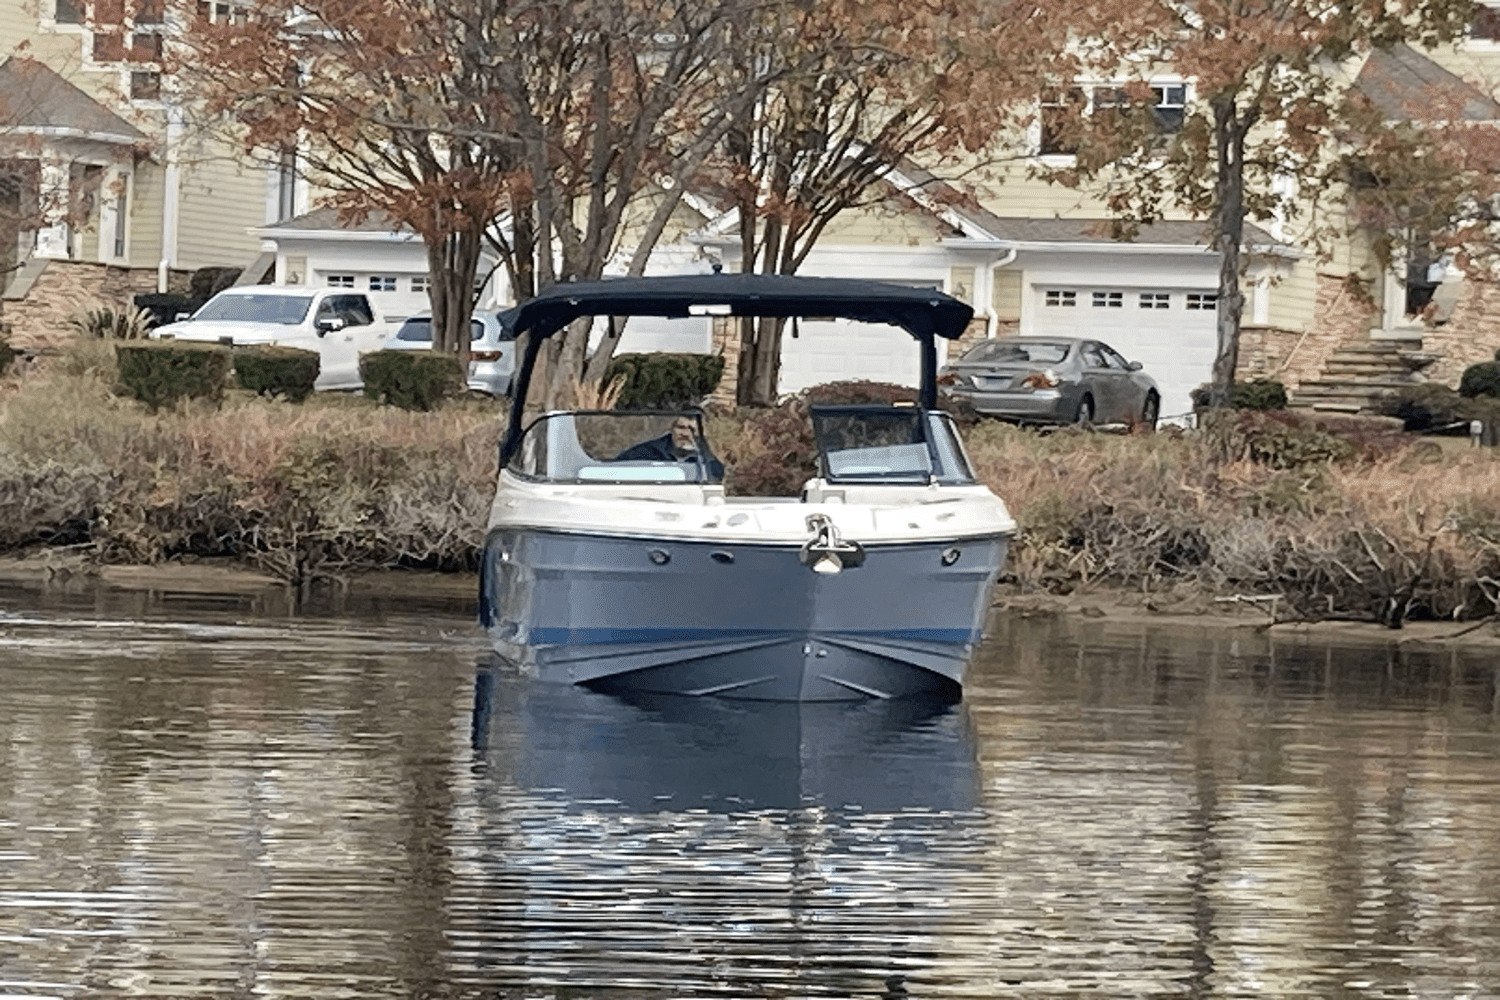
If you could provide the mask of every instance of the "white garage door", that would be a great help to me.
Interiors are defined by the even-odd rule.
[[[794,328],[790,321],[784,331],[779,393],[790,394],[820,383],[849,380],[866,380],[891,383],[915,387],[920,379],[920,353],[917,340],[900,327],[839,320],[811,321],[801,319]]]
[[[1216,345],[1216,295],[1212,292],[1183,290],[1166,287],[1037,286],[1034,332],[1043,335],[1091,337],[1105,342],[1132,361],[1140,361],[1159,386],[1162,396],[1162,416],[1167,419],[1187,417],[1193,411],[1189,392],[1210,380]]]

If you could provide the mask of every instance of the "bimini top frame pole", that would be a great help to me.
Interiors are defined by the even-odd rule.
[[[750,274],[715,274],[648,278],[626,278],[555,286],[505,314],[504,321],[524,343],[524,352],[513,381],[510,420],[499,457],[502,468],[508,463],[520,441],[526,396],[541,344],[579,317],[635,315],[680,318],[700,315],[837,318],[899,326],[917,339],[921,353],[920,406],[936,407],[936,338],[958,339],[974,314],[970,306],[939,291],[862,280]]]

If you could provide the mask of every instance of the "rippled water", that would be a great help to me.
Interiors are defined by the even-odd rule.
[[[1496,664],[1476,654],[1277,644],[1252,633],[1000,617],[961,705],[775,706],[615,698],[524,681],[485,659],[467,605],[435,599],[314,607],[297,616],[249,599],[95,594],[45,597],[5,590],[0,604],[0,997],[796,997],[1495,997],[1500,974],[1500,749],[1496,734]]]

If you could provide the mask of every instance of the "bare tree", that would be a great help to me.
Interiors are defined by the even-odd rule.
[[[518,0],[402,0],[376,5],[357,0],[253,0],[247,20],[217,23],[194,20],[173,68],[185,74],[208,117],[229,115],[246,148],[280,154],[295,143],[308,172],[349,219],[381,210],[421,235],[428,252],[435,347],[466,353],[476,265],[487,240],[507,267],[517,301],[559,281],[597,278],[619,246],[644,188],[694,169],[748,98],[744,81],[723,73],[724,48],[741,38],[760,0]],[[557,396],[582,377],[588,330],[576,328],[549,345],[550,395]],[[659,236],[679,194],[664,184],[665,196],[635,233],[640,262]]]
[[[777,7],[772,30],[734,52],[741,66],[780,62],[780,71],[738,119],[721,147],[711,177],[739,212],[742,267],[763,273],[795,274],[832,221],[841,213],[882,201],[893,194],[886,181],[891,171],[914,160],[938,170],[944,165],[964,171],[1015,153],[996,141],[1032,112],[1038,61],[1050,64],[1069,58],[1063,43],[1066,22],[1028,5],[958,0],[940,5],[832,0],[824,3]],[[770,405],[776,399],[784,321],[770,319],[744,325],[737,397],[741,404]],[[944,184],[931,193],[940,198],[957,190]]]
[[[1247,221],[1306,220],[1325,194],[1340,198],[1337,210],[1306,226],[1306,237],[1314,243],[1355,223],[1371,221],[1380,198],[1370,199],[1384,179],[1419,180],[1404,164],[1448,144],[1431,133],[1397,127],[1359,97],[1356,72],[1362,59],[1407,43],[1434,45],[1463,36],[1475,6],[1467,0],[1364,0],[1332,5],[1314,0],[1204,0],[1186,5],[1175,0],[1110,0],[1076,8],[1073,19],[1088,66],[1048,77],[1054,94],[1075,96],[1053,102],[1062,115],[1050,123],[1077,161],[1053,177],[1079,184],[1104,182],[1106,199],[1124,234],[1171,211],[1185,211],[1208,221],[1220,260],[1216,353],[1211,386],[1211,405],[1227,406],[1237,363],[1243,303],[1241,254]],[[1383,200],[1388,212],[1434,209],[1444,186],[1452,195],[1455,163],[1428,156],[1422,164],[1428,183],[1404,186],[1401,197]],[[1165,130],[1150,75],[1164,68],[1191,82],[1196,98],[1184,120]],[[1387,251],[1400,226],[1385,230]],[[1080,80],[1094,81],[1084,97]]]

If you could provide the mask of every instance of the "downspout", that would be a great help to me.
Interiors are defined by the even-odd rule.
[[[179,145],[183,129],[181,110],[175,104],[168,106],[163,178],[162,254],[158,267],[158,293],[165,294],[168,290],[171,270],[177,265],[178,247],[180,179]]]
[[[986,319],[986,332],[987,338],[993,338],[997,336],[998,324],[998,317],[993,305],[994,272],[1011,264],[1015,261],[1018,255],[1018,249],[1013,246],[999,259],[991,262],[985,270],[984,306]]]

